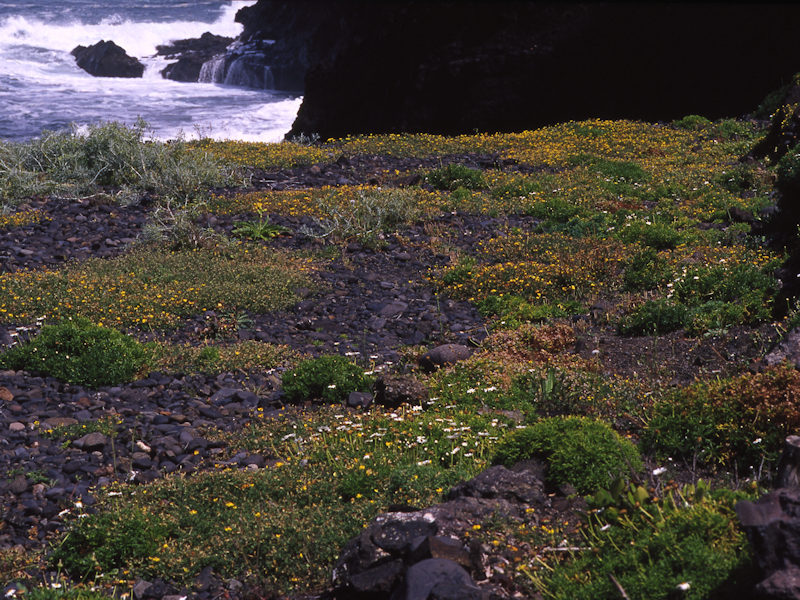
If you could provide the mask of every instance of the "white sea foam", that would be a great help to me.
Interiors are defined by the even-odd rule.
[[[136,22],[120,3],[119,15],[98,15],[95,22],[77,21],[22,8],[9,14],[9,7],[4,5],[0,18],[0,138],[20,139],[37,135],[44,129],[57,129],[71,123],[89,123],[114,120],[131,124],[140,116],[149,123],[158,138],[169,139],[182,133],[188,137],[196,137],[198,133],[219,139],[239,139],[255,141],[278,141],[289,128],[301,99],[283,94],[211,84],[173,82],[162,78],[160,72],[169,61],[155,55],[157,45],[178,39],[198,37],[205,32],[234,37],[240,33],[241,25],[233,21],[239,8],[254,4],[254,0],[238,0],[224,4],[215,21],[192,20],[195,4],[172,4],[183,11],[178,19],[172,20],[162,4],[158,18],[143,17]],[[91,45],[102,39],[112,40],[146,65],[143,79],[95,78],[78,68],[69,52],[77,45]],[[70,1],[55,3],[69,15]],[[139,3],[137,15],[154,15]]]
[[[68,53],[78,45],[90,45],[102,40],[112,40],[127,51],[129,55],[141,58],[155,54],[157,45],[178,39],[195,38],[207,31],[220,35],[234,37],[241,33],[242,26],[234,21],[235,14],[242,7],[252,5],[254,1],[234,1],[224,9],[214,24],[198,21],[136,22],[117,15],[106,17],[96,24],[71,21],[66,23],[46,21],[21,15],[8,16],[0,20],[0,53],[15,46],[53,50]]]

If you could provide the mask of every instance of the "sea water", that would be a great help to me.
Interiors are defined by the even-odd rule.
[[[289,129],[297,113],[301,98],[285,93],[208,83],[184,83],[163,79],[160,72],[170,61],[155,55],[157,46],[174,40],[199,37],[204,31],[235,38],[243,27],[234,21],[235,12],[255,1],[195,0],[191,2],[172,0],[108,0],[50,0],[0,1],[0,140],[23,140],[38,136],[44,131],[111,121],[131,124],[144,118],[157,139],[205,137],[254,141],[279,141]],[[146,68],[142,79],[96,78],[78,68],[70,51],[78,45],[89,46],[101,40],[111,40],[142,62]]]

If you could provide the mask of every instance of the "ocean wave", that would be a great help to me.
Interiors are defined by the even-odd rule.
[[[133,124],[139,116],[147,121],[158,139],[171,139],[179,136],[278,142],[290,127],[300,105],[300,99],[292,95],[203,83],[183,83],[163,79],[159,71],[169,62],[163,57],[155,56],[156,46],[177,39],[198,37],[207,31],[232,38],[240,33],[241,25],[234,22],[235,13],[244,6],[253,4],[255,0],[241,0],[225,4],[221,11],[214,11],[209,3],[186,4],[180,11],[178,5],[154,2],[150,15],[138,2],[133,12],[123,1],[106,8],[106,12],[88,17],[94,0],[73,0],[57,3],[53,0],[39,0],[32,5],[54,11],[49,17],[44,10],[27,10],[27,4],[11,15],[8,4],[0,5],[0,138],[20,140],[37,136],[44,130],[58,130],[71,123],[82,124],[112,121]],[[95,78],[78,68],[70,52],[76,45],[92,45],[101,39],[112,40],[146,65],[145,75],[142,79]],[[84,14],[82,19],[68,19],[67,15]],[[134,12],[143,20],[132,19]]]
[[[136,21],[118,12],[106,16],[96,24],[73,19],[66,22],[26,16],[22,14],[11,15],[0,18],[0,60],[7,50],[21,46],[42,48],[69,53],[75,46],[94,44],[102,39],[112,40],[133,56],[140,57],[152,56],[156,51],[156,46],[174,40],[198,37],[207,31],[220,35],[235,37],[241,32],[242,26],[234,21],[234,16],[239,9],[255,2],[239,0],[225,6],[215,22],[187,20],[165,21]]]

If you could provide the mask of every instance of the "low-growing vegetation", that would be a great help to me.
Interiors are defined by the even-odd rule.
[[[9,349],[0,356],[0,366],[12,369],[21,369],[53,376],[66,382],[91,386],[112,385],[131,381],[147,364],[147,352],[136,340],[113,329],[94,325],[86,318],[76,318],[44,326],[37,336],[29,341]]]
[[[573,485],[579,493],[586,494],[607,486],[617,477],[634,475],[643,468],[636,446],[622,438],[606,423],[579,417],[571,416],[546,418],[506,436],[497,447],[494,461],[509,466],[525,460],[539,459],[547,463],[547,483],[554,487],[567,484]]]
[[[65,132],[45,132],[39,139],[26,143],[0,143],[0,204],[13,204],[25,198],[47,194],[74,197],[91,194],[107,188],[113,188],[115,197],[122,203],[136,202],[146,192],[183,199],[196,197],[210,187],[233,182],[233,172],[224,170],[209,153],[189,152],[185,144],[179,141],[168,143],[147,141],[147,124],[140,122],[133,127],[112,123],[91,126],[85,131],[75,129]]]
[[[322,593],[330,584],[331,569],[345,544],[379,513],[443,503],[450,488],[494,465],[539,464],[548,495],[569,507],[556,517],[527,510],[522,520],[497,517],[470,524],[469,537],[503,558],[489,580],[520,596],[551,598],[719,598],[751,569],[751,556],[732,507],[771,482],[784,438],[800,428],[800,377],[789,363],[767,366],[763,356],[799,316],[777,321],[784,249],[767,245],[756,225],[772,199],[774,180],[784,192],[797,180],[794,150],[779,161],[740,161],[764,132],[759,122],[688,116],[669,124],[588,119],[512,134],[359,136],[327,141],[310,138],[281,143],[148,141],[145,126],[100,125],[83,132],[49,133],[27,144],[0,144],[0,231],[18,237],[56,224],[51,204],[100,195],[113,220],[128,205],[146,199],[147,223],[106,256],[25,266],[24,258],[0,272],[0,320],[11,341],[0,355],[4,378],[53,376],[71,405],[102,397],[102,407],[63,422],[20,418],[12,431],[76,454],[90,444],[97,462],[79,477],[103,476],[91,507],[59,498],[58,524],[45,535],[29,527],[30,548],[0,549],[0,585],[16,584],[23,598],[94,598],[158,578],[186,589],[202,572],[242,583],[256,597]],[[457,341],[470,346],[471,356],[424,374],[415,361],[427,348]],[[157,472],[151,440],[173,425],[189,433],[174,448],[170,471]],[[23,462],[0,473],[19,490],[37,484],[46,492],[54,474]],[[369,403],[393,382],[409,393],[388,407]],[[161,393],[170,398],[141,416],[128,400]],[[337,162],[362,183],[345,185],[320,167]],[[40,586],[52,571],[61,574],[64,588]],[[281,170],[287,179],[274,189],[265,173]],[[0,385],[0,403],[20,391]],[[192,424],[183,409],[202,415]],[[107,439],[114,458],[102,455]],[[123,446],[135,459],[116,455]]]

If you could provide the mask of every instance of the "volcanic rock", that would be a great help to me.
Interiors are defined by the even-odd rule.
[[[772,350],[764,357],[764,363],[769,366],[775,366],[786,360],[800,370],[800,328],[795,328],[789,332],[783,340]]]
[[[450,490],[447,501],[422,510],[384,513],[375,518],[361,533],[346,544],[334,568],[333,579],[337,598],[383,599],[480,598],[487,597],[475,585],[468,571],[482,575],[487,560],[476,545],[474,556],[466,544],[471,529],[491,516],[518,521],[524,519],[531,509],[543,514],[552,508],[552,503],[539,476],[521,466],[517,471],[495,466]]]
[[[226,49],[234,40],[230,38],[206,32],[199,38],[176,40],[167,45],[156,46],[157,54],[177,61],[166,66],[161,72],[163,78],[184,82],[194,82],[198,81],[202,65],[217,55],[224,54]]]
[[[419,358],[418,362],[421,368],[427,372],[431,372],[442,367],[454,364],[471,356],[472,350],[466,346],[459,344],[445,344],[436,347],[427,352]]]
[[[800,589],[800,488],[779,488],[765,495],[755,502],[741,501],[735,507],[742,526],[749,540],[756,565],[763,579],[756,587],[757,597],[763,600],[782,600],[799,597],[797,593]]]
[[[71,53],[75,58],[78,66],[90,74],[97,77],[110,77],[139,78],[143,76],[144,66],[138,59],[128,56],[127,52],[112,41],[101,41],[89,47],[79,46],[73,49]]]

